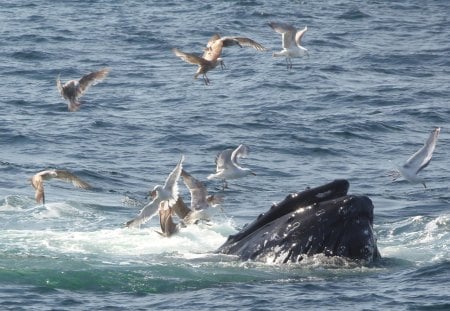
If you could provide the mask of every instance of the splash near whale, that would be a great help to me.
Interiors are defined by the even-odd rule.
[[[236,255],[242,260],[250,260],[280,263],[299,262],[307,256],[318,254],[323,254],[327,256],[338,256],[354,260],[360,260],[366,263],[372,263],[381,257],[377,247],[377,243],[373,228],[373,203],[367,196],[348,195],[349,182],[345,180],[336,180],[332,182],[319,187],[288,195],[282,202],[275,204],[265,213],[258,216],[256,220],[246,226],[239,233],[229,236],[227,240],[216,252],[225,254]]]

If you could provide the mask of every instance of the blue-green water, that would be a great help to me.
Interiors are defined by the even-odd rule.
[[[450,262],[449,250],[450,222],[449,170],[450,70],[449,2],[445,1],[411,1],[380,1],[364,4],[358,1],[282,2],[260,1],[180,2],[160,1],[3,1],[0,6],[0,220],[0,306],[2,310],[69,310],[228,309],[251,310],[295,309],[372,310],[376,309],[449,310]],[[325,183],[337,178],[349,179],[352,193],[369,195],[375,206],[375,229],[383,260],[375,267],[363,267],[341,259],[316,256],[299,264],[281,266],[240,261],[211,253],[231,234],[291,192]],[[188,227],[168,240],[157,235],[158,219],[154,219],[139,230],[122,229],[122,224],[136,215],[140,207],[125,203],[129,197],[144,201],[147,191],[163,181],[184,153],[186,170],[203,181],[214,169],[214,158],[218,151],[245,143],[252,151],[242,164],[258,174],[231,182],[224,194],[223,213],[217,210],[211,226]],[[178,59],[170,50],[175,47],[187,52],[200,53],[212,34],[248,36],[271,50],[262,54],[252,49],[233,47],[223,51],[226,69],[209,72],[210,86],[192,78],[197,68]],[[420,175],[426,178],[428,189],[403,181],[392,182],[388,174],[394,163],[401,163],[422,146],[434,126],[442,128],[432,162]],[[64,82],[106,65],[112,69],[109,77],[86,92],[80,112],[70,113],[54,85],[58,73]],[[272,52],[281,50],[281,37],[266,24],[271,21],[281,21],[309,27],[302,44],[309,50],[309,57],[293,60],[295,66],[289,72],[283,59],[271,57]],[[34,203],[34,192],[27,178],[46,168],[70,169],[95,187],[87,192],[55,180],[46,183],[46,207]],[[220,187],[220,182],[206,181],[211,193]],[[181,194],[188,201],[187,189],[180,185]]]

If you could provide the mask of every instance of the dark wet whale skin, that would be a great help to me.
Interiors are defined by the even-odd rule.
[[[345,180],[336,180],[325,185],[289,195],[281,202],[272,206],[266,213],[259,215],[255,221],[245,227],[239,233],[229,236],[228,240],[216,251],[220,253],[236,255],[243,260],[251,260],[275,262],[300,262],[305,256],[323,253],[328,256],[339,256],[354,260],[361,260],[369,264],[380,258],[375,235],[373,231],[373,204],[367,196],[346,195],[350,184]]]

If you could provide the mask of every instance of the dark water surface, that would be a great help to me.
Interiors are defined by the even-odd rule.
[[[356,1],[218,1],[214,2],[144,1],[4,1],[0,4],[0,220],[0,306],[2,310],[60,310],[237,309],[241,310],[336,309],[448,310],[450,306],[450,214],[449,175],[450,66],[449,1],[371,1],[369,5]],[[325,183],[337,178],[349,179],[352,193],[369,195],[375,206],[375,229],[383,259],[376,267],[363,267],[341,259],[311,258],[300,264],[283,266],[244,262],[210,254],[232,233],[291,192]],[[224,195],[223,214],[217,210],[212,226],[189,227],[167,240],[153,232],[160,225],[155,218],[140,230],[124,230],[121,224],[135,216],[140,206],[133,206],[127,198],[144,199],[148,190],[163,181],[184,153],[186,170],[203,181],[214,169],[214,158],[218,151],[245,143],[252,151],[242,164],[258,174],[231,182]],[[252,49],[233,47],[222,51],[226,69],[209,72],[210,86],[192,78],[197,68],[173,56],[172,48],[199,54],[212,34],[248,36],[271,50],[262,53]],[[435,125],[442,128],[432,162],[421,174],[426,180],[428,188],[402,181],[392,182],[387,173],[420,148]],[[70,113],[54,85],[58,73],[64,82],[105,66],[112,68],[109,77],[86,92],[80,112]],[[266,24],[271,21],[281,21],[309,27],[302,44],[309,50],[309,57],[293,60],[294,68],[287,71],[284,59],[272,57],[272,52],[281,50],[281,37]],[[59,181],[46,182],[46,206],[36,205],[28,178],[36,172],[48,168],[69,169],[95,187],[83,192]],[[221,186],[219,181],[206,181],[210,191]],[[187,197],[186,187],[180,186],[181,194]]]

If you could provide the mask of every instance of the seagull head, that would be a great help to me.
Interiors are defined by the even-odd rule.
[[[215,207],[223,202],[223,196],[215,194],[216,195],[208,195],[206,198],[207,204],[213,207]]]
[[[155,198],[160,195],[161,191],[162,191],[162,187],[161,185],[157,185],[157,187],[156,185],[150,193],[150,196],[153,198]]]
[[[156,185],[158,186],[155,186],[151,193],[152,198],[158,198],[163,201],[170,201],[170,204],[174,204],[177,198],[178,197],[173,197],[176,196],[162,186],[160,185]]]

